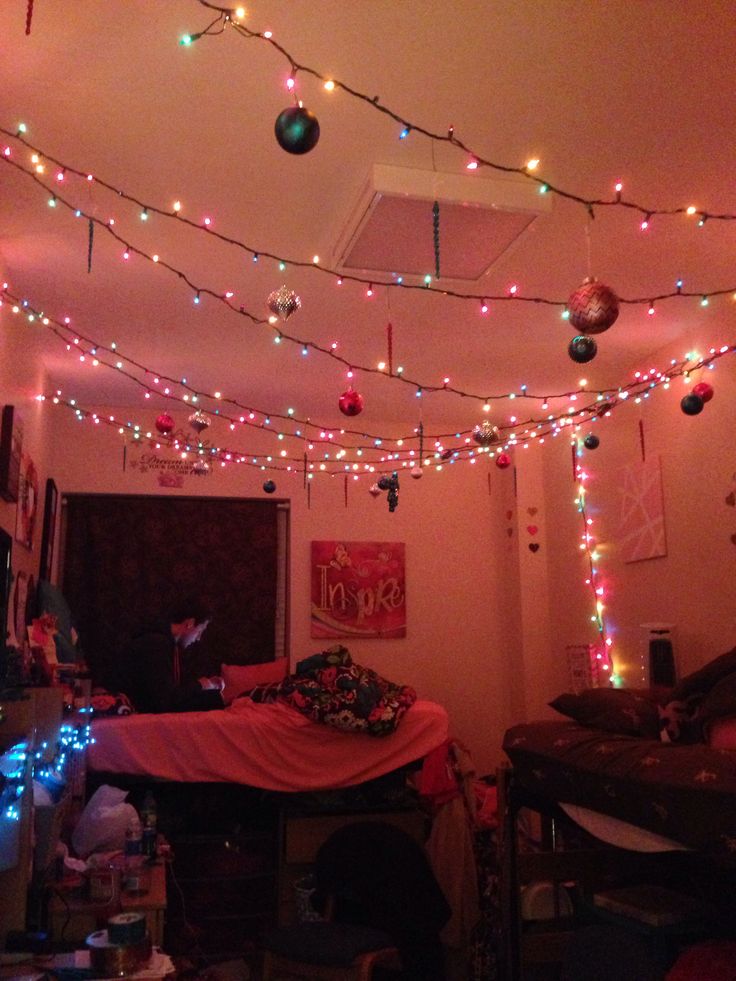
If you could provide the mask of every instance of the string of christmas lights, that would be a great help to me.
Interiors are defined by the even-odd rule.
[[[606,623],[604,598],[605,590],[599,567],[600,555],[598,545],[592,532],[593,520],[590,516],[587,507],[586,482],[590,476],[579,461],[583,454],[580,439],[574,439],[572,445],[573,449],[575,478],[578,484],[575,503],[583,524],[580,547],[585,554],[588,571],[585,583],[592,591],[595,612],[590,616],[600,639],[595,647],[591,667],[593,674],[594,684],[606,676],[611,684],[616,684],[617,676],[614,671],[612,655],[613,639]]]
[[[115,427],[122,436],[130,435],[134,441],[148,440],[155,449],[168,446],[180,451],[185,459],[191,451],[201,458],[208,455],[224,467],[229,463],[239,463],[257,467],[262,470],[282,470],[311,477],[316,473],[325,473],[330,476],[351,475],[357,480],[362,474],[393,473],[397,467],[413,467],[412,476],[420,476],[422,466],[441,471],[445,463],[452,464],[464,461],[474,464],[486,454],[498,454],[496,459],[500,462],[505,450],[519,447],[527,450],[531,444],[543,445],[547,436],[554,438],[572,428],[576,434],[589,424],[610,417],[614,409],[628,402],[641,403],[657,387],[669,388],[672,380],[679,377],[689,383],[691,374],[703,368],[712,368],[719,358],[736,350],[735,344],[712,350],[708,357],[672,363],[669,373],[637,372],[635,385],[620,391],[618,397],[595,402],[572,415],[551,418],[545,423],[539,422],[535,429],[512,432],[502,446],[474,446],[468,436],[462,446],[444,449],[436,440],[434,450],[425,457],[421,448],[419,456],[412,450],[385,454],[379,466],[362,460],[344,460],[345,450],[339,450],[332,461],[329,451],[318,464],[309,461],[308,454],[300,446],[298,455],[289,456],[287,450],[281,450],[277,462],[271,454],[253,455],[244,451],[204,445],[194,440],[184,446],[178,436],[155,435],[140,424],[129,421],[123,423],[112,416],[104,417],[92,410],[81,407],[75,399],[64,399],[59,392],[52,396],[40,395],[36,399],[71,408],[81,422],[90,418],[94,423]],[[418,433],[420,449],[424,443],[421,426]],[[202,472],[209,471],[208,463]]]
[[[468,155],[467,169],[474,170],[484,167],[502,173],[524,177],[537,185],[540,193],[549,193],[582,205],[591,216],[596,209],[613,207],[627,209],[643,216],[644,227],[656,216],[695,216],[701,226],[708,220],[723,221],[736,221],[736,214],[711,212],[693,205],[659,208],[643,205],[623,197],[623,185],[619,182],[615,183],[613,198],[589,198],[564,189],[537,174],[538,160],[530,160],[523,166],[511,166],[492,161],[478,153],[456,135],[454,126],[450,125],[446,133],[433,132],[403,116],[380,102],[379,95],[370,96],[331,76],[327,76],[313,68],[299,62],[290,52],[274,39],[270,31],[259,32],[251,30],[241,22],[246,12],[241,8],[225,8],[205,0],[198,0],[202,6],[217,13],[217,17],[201,31],[187,35],[179,42],[187,46],[203,37],[222,34],[228,26],[242,37],[266,42],[288,62],[290,73],[289,79],[293,82],[298,71],[319,81],[327,92],[339,90],[390,118],[401,127],[399,138],[404,139],[412,133],[420,134],[435,143],[445,143],[461,150]]]
[[[523,295],[517,284],[512,284],[502,293],[475,293],[434,286],[440,278],[428,273],[415,283],[399,275],[387,280],[380,277],[369,278],[338,270],[323,264],[317,255],[308,260],[283,256],[240,241],[215,229],[209,216],[200,221],[187,218],[182,212],[182,203],[178,199],[168,208],[145,201],[95,175],[64,162],[31,143],[25,137],[26,127],[22,124],[16,132],[0,125],[0,133],[19,142],[37,158],[33,165],[42,167],[41,158],[60,168],[56,180],[61,183],[71,174],[87,182],[91,182],[135,206],[144,220],[154,216],[176,220],[192,229],[206,234],[245,253],[254,261],[268,259],[277,264],[281,273],[289,267],[314,270],[331,277],[340,285],[348,281],[366,287],[366,298],[373,296],[377,288],[415,290],[460,300],[469,300],[476,304],[483,315],[489,313],[489,303],[510,302],[560,308],[561,319],[568,319],[567,299]],[[634,306],[646,306],[648,314],[653,314],[655,303],[673,299],[704,299],[736,294],[736,286],[705,291],[684,290],[682,281],[678,279],[673,290],[657,293],[650,292],[646,296],[629,298],[617,296],[619,303]],[[51,189],[39,179],[38,183],[51,193]],[[4,157],[10,157],[9,147],[4,148]]]
[[[297,337],[272,322],[278,318],[271,318],[267,321],[247,311],[243,305],[237,306],[230,301],[234,294],[230,291],[223,294],[211,288],[194,284],[183,271],[166,262],[156,253],[150,255],[142,249],[132,246],[115,230],[113,218],[105,221],[86,211],[78,208],[56,192],[50,202],[55,206],[59,203],[78,217],[84,217],[92,224],[102,228],[124,247],[123,258],[135,254],[172,272],[187,284],[194,294],[194,299],[198,304],[203,293],[226,305],[231,311],[247,317],[255,324],[271,326],[275,333],[275,343],[287,340],[300,346],[303,353],[311,348],[334,359],[348,369],[349,374],[357,370],[370,374],[386,374],[384,365],[379,368],[353,363],[337,353],[334,345],[329,349],[312,341]],[[418,395],[445,392],[476,400],[482,403],[484,411],[488,411],[491,402],[506,399],[527,398],[542,402],[542,408],[546,407],[550,400],[564,398],[574,400],[586,390],[581,387],[575,390],[544,395],[531,392],[523,384],[518,392],[493,394],[484,396],[464,390],[450,384],[446,378],[441,386],[420,382],[407,376],[400,366],[389,377],[412,386]],[[50,190],[35,172],[28,171],[6,153],[0,155],[0,159],[14,167],[46,191]],[[601,394],[609,394],[615,390],[604,390]],[[707,297],[702,297],[701,303],[707,303]]]
[[[692,373],[702,368],[712,367],[717,359],[735,349],[727,345],[717,350],[713,348],[706,359],[688,355],[681,361],[673,360],[666,371],[636,372],[629,385],[598,394],[594,401],[578,408],[571,405],[564,410],[541,419],[520,420],[512,416],[508,425],[499,427],[497,443],[506,440],[505,446],[496,446],[496,453],[529,440],[557,434],[566,426],[596,421],[630,398],[638,404],[655,388],[661,385],[668,387],[673,378],[684,377],[688,382]],[[122,354],[115,343],[107,346],[72,329],[70,319],[66,318],[63,323],[50,317],[10,291],[5,282],[0,295],[0,306],[3,297],[13,302],[12,313],[23,313],[29,323],[38,323],[63,342],[69,352],[95,367],[102,365],[119,373],[144,390],[147,398],[162,379],[170,384],[182,386],[185,395],[180,395],[166,386],[157,393],[178,402],[190,405],[198,403],[201,398],[243,407],[237,400],[223,397],[219,391],[209,394],[199,391],[183,379],[179,382]],[[340,448],[340,454],[356,450],[359,456],[367,452],[381,452],[379,463],[399,459],[406,453],[406,460],[416,464],[415,450],[402,448],[419,440],[419,457],[424,457],[421,448],[425,435],[434,440],[436,455],[448,454],[453,457],[461,451],[444,448],[443,441],[450,439],[464,439],[466,448],[473,448],[473,441],[466,430],[436,435],[424,434],[422,423],[409,436],[389,437],[373,437],[365,433],[348,432],[372,440],[371,445],[350,445],[334,439],[334,432],[319,426],[319,440]],[[227,422],[233,431],[238,424],[271,432],[280,440],[289,435],[299,439],[309,439],[306,428],[314,425],[308,420],[299,420],[290,415],[276,414],[278,418],[292,420],[305,426],[304,432],[298,429],[291,433],[270,429],[270,416],[265,414],[262,422],[255,421],[253,410],[246,407],[250,418],[230,416],[217,405],[212,413]],[[145,380],[141,380],[125,368],[126,362],[145,374]],[[113,363],[108,361],[99,353],[104,350],[118,359]],[[384,442],[394,445],[397,449],[387,457]],[[341,436],[349,431],[340,429]],[[505,437],[501,433],[502,429],[507,430]]]

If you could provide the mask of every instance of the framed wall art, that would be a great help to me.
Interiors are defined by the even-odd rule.
[[[0,423],[0,497],[7,501],[14,502],[18,500],[20,488],[20,476],[23,428],[22,421],[16,408],[11,405],[7,405],[3,407]]]
[[[16,513],[16,540],[30,550],[33,546],[33,539],[38,510],[38,500],[39,496],[38,477],[35,465],[29,456],[23,454],[22,458],[19,491]]]
[[[393,542],[356,542],[331,540],[311,542],[311,637],[401,638],[406,636],[405,544]]]
[[[39,578],[50,582],[53,568],[56,524],[58,505],[58,492],[54,480],[48,477],[45,488],[44,510],[41,547],[39,573]]]

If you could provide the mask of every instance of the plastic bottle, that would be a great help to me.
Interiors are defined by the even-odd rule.
[[[145,858],[150,859],[156,857],[157,826],[157,807],[155,799],[151,791],[147,791],[142,802],[140,814],[142,826],[142,851]]]
[[[126,831],[124,854],[124,888],[127,893],[140,894],[147,891],[147,872],[144,868],[144,857],[142,849],[142,826],[137,814],[131,818]]]

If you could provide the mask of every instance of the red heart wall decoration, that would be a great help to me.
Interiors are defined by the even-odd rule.
[[[538,511],[538,507],[527,507],[527,512],[531,517],[535,516]]]
[[[528,533],[533,536],[537,534],[539,528],[535,525],[528,525],[527,528]]]
[[[538,551],[540,547],[539,543],[529,543],[529,548],[534,554]]]

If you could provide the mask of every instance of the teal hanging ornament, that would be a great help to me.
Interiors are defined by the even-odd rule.
[[[287,152],[296,155],[300,155],[310,152],[317,144],[320,134],[320,127],[316,115],[306,108],[299,106],[293,106],[285,109],[279,114],[276,120],[274,130],[279,145]]]

